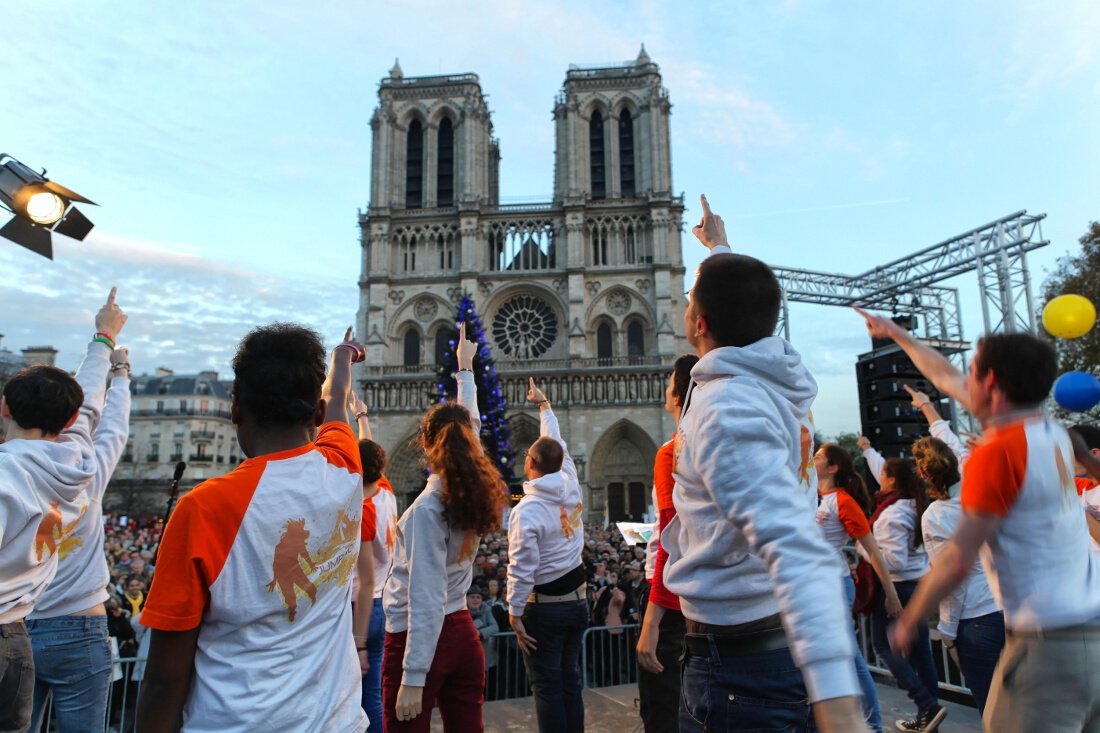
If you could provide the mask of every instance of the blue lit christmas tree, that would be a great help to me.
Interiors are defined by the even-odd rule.
[[[458,308],[455,324],[455,338],[450,339],[450,347],[444,356],[442,364],[437,366],[437,401],[455,399],[457,395],[457,384],[454,375],[457,365],[454,349],[459,325],[465,321],[467,335],[477,346],[473,369],[478,395],[478,407],[482,423],[481,438],[486,451],[497,467],[506,483],[514,493],[516,486],[514,471],[515,455],[510,442],[510,433],[505,414],[506,404],[482,323],[476,311],[473,300],[468,293],[463,298]]]

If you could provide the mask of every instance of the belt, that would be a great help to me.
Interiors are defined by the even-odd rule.
[[[580,585],[577,589],[569,593],[562,595],[548,595],[534,592],[530,594],[527,600],[528,603],[553,603],[573,601],[581,601],[587,599],[587,583]]]
[[[733,636],[722,636],[691,634],[685,635],[685,646],[689,654],[693,656],[710,657],[715,647],[719,655],[724,657],[747,656],[788,648],[789,645],[782,627],[770,630]]]

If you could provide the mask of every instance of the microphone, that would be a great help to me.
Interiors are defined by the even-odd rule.
[[[180,461],[176,464],[174,472],[173,482],[177,484],[181,480],[182,476],[186,469],[187,465],[185,461]]]

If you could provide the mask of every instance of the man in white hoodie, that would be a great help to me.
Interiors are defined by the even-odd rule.
[[[112,289],[107,302],[94,318],[96,331],[75,377],[56,367],[34,366],[21,370],[5,386],[0,410],[5,426],[5,441],[0,447],[0,730],[26,730],[30,720],[35,677],[32,648],[24,621],[57,572],[59,556],[72,548],[77,517],[87,510],[88,491],[101,471],[93,439],[104,403],[109,362],[116,338],[127,318],[114,302],[116,290]]]
[[[680,731],[724,730],[735,721],[739,729],[812,731],[811,706],[819,729],[825,733],[867,731],[858,699],[854,643],[844,630],[850,622],[840,583],[839,555],[830,551],[807,504],[803,478],[810,465],[809,414],[817,386],[791,345],[773,334],[782,296],[775,274],[762,261],[729,252],[721,218],[712,214],[703,196],[703,220],[693,231],[712,253],[699,268],[685,314],[686,335],[701,359],[692,370],[676,438],[673,499],[677,513],[662,533],[661,542],[669,554],[664,577],[666,588],[679,597],[686,624],[680,719]]]
[[[558,423],[547,398],[531,378],[527,398],[540,409],[541,434],[526,453],[524,496],[510,514],[508,537],[509,564],[507,598],[512,629],[516,635],[534,691],[539,733],[567,733],[584,730],[584,715],[579,664],[582,637],[588,623],[585,570],[581,560],[584,538],[582,518],[583,507],[576,467],[560,434]]]

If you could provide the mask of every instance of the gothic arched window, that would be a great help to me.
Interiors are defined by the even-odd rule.
[[[597,110],[593,112],[590,122],[590,164],[592,195],[593,199],[602,199],[606,197],[604,150],[603,121],[601,113]]]
[[[441,207],[452,206],[454,202],[454,129],[450,118],[444,117],[440,122],[438,134],[437,200],[437,205]]]
[[[420,121],[414,119],[409,125],[407,134],[406,149],[406,198],[405,205],[407,209],[421,208],[423,204],[423,166],[424,142],[423,129]]]
[[[631,321],[627,328],[627,337],[628,355],[632,361],[639,359],[645,355],[645,340],[644,329],[642,323],[638,321]]]
[[[612,331],[610,325],[605,322],[598,325],[596,334],[597,348],[597,357],[602,363],[606,363],[610,361],[613,355],[612,342]]]
[[[453,331],[445,327],[443,327],[436,331],[434,339],[434,349],[435,365],[443,365],[447,354],[452,348],[450,344],[451,340],[455,338]]]
[[[621,197],[635,197],[634,146],[633,121],[630,111],[623,109],[620,114],[618,124],[619,146],[619,162],[621,189]]]
[[[414,328],[410,328],[405,334],[403,340],[403,366],[418,366],[420,363],[420,335]]]

